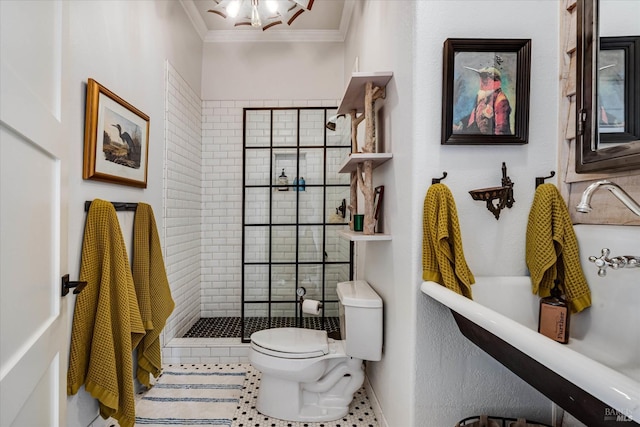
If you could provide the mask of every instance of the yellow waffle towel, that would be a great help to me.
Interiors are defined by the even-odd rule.
[[[76,394],[82,384],[90,394],[99,401],[100,413],[103,418],[113,417],[124,427],[134,427],[135,417],[132,352],[145,333],[139,310],[126,249],[114,207],[111,203],[97,199],[92,202],[86,219],[79,280],[88,282],[86,288],[77,296],[73,319],[67,387],[68,395]]]
[[[171,293],[163,259],[160,242],[152,207],[144,203],[139,203],[136,210],[134,225],[134,240],[133,277],[141,315],[144,327],[147,331],[138,348],[138,359],[137,378],[143,384],[150,388],[150,374],[157,378],[161,371],[161,361],[160,334],[175,306]]]
[[[579,312],[591,305],[590,290],[582,270],[579,257],[579,250],[576,237],[567,207],[557,188],[552,184],[542,184],[536,190],[528,220],[526,235],[526,262],[529,269],[532,283],[532,291],[543,297],[548,296],[556,278],[560,280],[565,294],[570,304],[572,312]]]
[[[471,284],[475,283],[475,279],[466,262],[464,254],[456,207],[453,197],[448,187],[443,184],[434,184],[428,190],[424,201],[423,222],[423,280],[436,282],[472,300]]]

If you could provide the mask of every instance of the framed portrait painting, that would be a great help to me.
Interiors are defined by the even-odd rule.
[[[505,144],[527,144],[528,137],[531,39],[447,39],[444,44],[443,87],[442,130],[442,144],[462,145]]]
[[[147,188],[148,151],[149,139],[149,117],[145,114],[94,80],[89,78],[87,88],[83,174],[83,179],[90,179],[143,188]]]

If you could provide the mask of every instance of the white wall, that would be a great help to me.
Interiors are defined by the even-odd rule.
[[[394,71],[394,77],[387,87],[387,96],[380,113],[381,130],[387,151],[393,152],[393,159],[374,172],[376,184],[385,184],[385,230],[393,235],[392,242],[359,244],[358,253],[365,270],[360,272],[382,296],[385,304],[385,352],[382,362],[369,364],[368,374],[389,425],[441,426],[454,424],[462,418],[488,411],[505,415],[522,415],[549,419],[549,401],[462,337],[448,312],[419,292],[421,273],[422,213],[424,197],[432,178],[448,172],[445,184],[451,189],[457,204],[466,258],[475,275],[525,275],[524,240],[528,212],[533,195],[535,178],[557,168],[558,54],[559,3],[553,2],[515,1],[449,1],[385,1],[357,2],[351,28],[346,41],[345,74],[350,73],[355,57],[359,58],[360,71]],[[446,38],[532,38],[532,65],[529,144],[518,146],[440,146],[442,95],[442,46]],[[472,201],[469,190],[500,185],[502,161],[507,163],[509,177],[515,182],[515,206],[503,212],[498,222],[481,202]]]
[[[239,43],[206,43],[203,50],[202,83],[202,100],[293,100],[338,99],[342,96],[344,89],[342,76],[339,71],[343,65],[343,43],[323,42]]]
[[[68,16],[62,17],[69,30],[69,57],[64,58],[63,71],[68,86],[63,95],[64,119],[69,125],[70,163],[64,166],[69,169],[69,272],[73,278],[78,276],[81,247],[85,218],[84,201],[99,198],[114,201],[146,202],[152,205],[161,237],[164,229],[163,192],[165,121],[165,61],[169,60],[195,93],[200,93],[201,59],[202,43],[179,2],[159,0],[155,1],[68,1]],[[125,186],[82,180],[82,169],[86,80],[91,77],[145,113],[150,116],[148,187],[144,190]],[[97,415],[97,403],[82,390],[79,394],[68,399],[68,426],[87,426]],[[123,231],[125,238],[130,239],[133,213],[124,213],[119,216],[124,220]],[[68,306],[73,307],[73,300]]]
[[[621,0],[604,0],[599,3],[598,20],[598,30],[600,36],[626,36],[638,34],[638,19],[632,19],[640,16],[640,3]],[[631,18],[627,20],[619,19],[622,15]]]
[[[384,305],[384,352],[382,362],[368,362],[367,373],[389,426],[415,426],[413,414],[415,370],[415,286],[412,243],[418,233],[412,221],[412,161],[415,149],[412,137],[414,92],[413,57],[413,34],[415,1],[370,1],[356,3],[345,45],[345,80],[350,76],[357,56],[360,72],[391,71],[395,74],[386,88],[386,100],[379,101],[378,142],[393,154],[393,159],[374,170],[374,185],[385,185],[384,206],[384,231],[393,235],[391,242],[357,243],[356,248],[358,259],[357,279],[366,279],[382,297]]]

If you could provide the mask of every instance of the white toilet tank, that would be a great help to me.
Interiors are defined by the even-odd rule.
[[[347,355],[358,359],[374,361],[381,361],[382,351],[383,317],[382,301],[380,297],[366,281],[358,280],[354,281],[342,282],[337,284],[337,292],[340,302],[339,306],[341,337],[346,343],[345,349]]]

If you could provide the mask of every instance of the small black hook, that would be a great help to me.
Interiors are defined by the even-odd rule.
[[[432,181],[432,185],[434,184],[441,183],[439,182],[447,177],[447,172],[445,171],[444,170],[443,175],[441,178],[433,178]]]
[[[61,292],[61,296],[66,296],[69,292],[70,289],[75,288],[72,294],[79,294],[87,285],[87,281],[70,281],[70,277],[69,274],[65,274],[62,278],[61,285],[62,285]]]
[[[346,199],[343,199],[341,205],[337,208],[336,209],[336,214],[338,214],[342,216],[342,218],[345,218],[346,214]]]
[[[536,177],[535,180],[535,186],[536,188],[544,183],[545,180],[551,178],[555,176],[555,171],[550,171],[550,175],[546,177]]]

